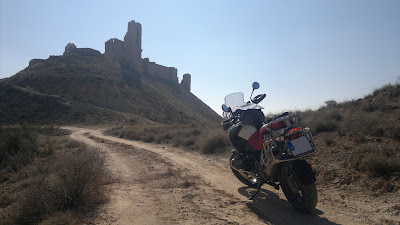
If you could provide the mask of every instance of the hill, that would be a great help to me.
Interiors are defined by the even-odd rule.
[[[333,100],[326,101],[326,105],[318,110],[302,112],[303,124],[311,127],[317,146],[317,151],[311,158],[312,163],[317,172],[319,185],[335,185],[339,188],[350,185],[367,188],[375,195],[379,195],[387,193],[399,193],[400,189],[400,95],[400,84],[389,84],[360,99],[339,103]]]
[[[11,124],[24,122],[33,123],[54,123],[58,124],[73,123],[99,123],[116,121],[134,123],[148,122],[152,121],[165,124],[182,123],[207,123],[211,121],[219,121],[220,117],[198,98],[179,84],[161,80],[155,80],[143,73],[139,72],[127,64],[113,60],[92,49],[77,49],[60,56],[51,56],[45,60],[32,60],[28,67],[11,77],[0,81],[0,107],[5,110],[0,111],[0,124]]]

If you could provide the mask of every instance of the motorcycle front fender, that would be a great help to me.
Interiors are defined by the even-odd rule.
[[[296,175],[299,179],[300,182],[304,185],[308,185],[313,183],[316,182],[316,174],[314,170],[313,172],[311,165],[304,160],[295,160],[291,162]]]

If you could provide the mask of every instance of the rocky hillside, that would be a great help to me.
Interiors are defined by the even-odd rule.
[[[59,56],[51,56],[45,60],[32,60],[28,67],[11,77],[0,81],[0,124],[31,123],[56,123],[60,124],[73,123],[99,123],[116,121],[121,122],[125,121],[132,124],[151,121],[164,124],[185,123],[204,123],[220,121],[220,117],[210,108],[194,95],[178,84],[170,83],[166,81],[153,80],[147,76],[140,73],[131,67],[104,57],[100,52],[92,49],[78,49]]]

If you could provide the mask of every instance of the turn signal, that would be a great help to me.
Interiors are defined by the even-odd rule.
[[[308,127],[304,128],[303,129],[303,133],[307,133],[310,132],[310,128]]]

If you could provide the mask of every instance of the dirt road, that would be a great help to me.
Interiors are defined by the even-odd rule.
[[[95,147],[104,153],[114,181],[110,186],[111,201],[98,211],[91,224],[163,224],[167,223],[178,224],[370,224],[379,223],[379,219],[371,218],[371,212],[365,207],[365,203],[344,199],[344,195],[338,190],[319,190],[320,200],[315,211],[310,214],[301,214],[295,211],[287,201],[282,192],[265,185],[257,197],[252,200],[246,200],[256,190],[247,188],[234,177],[228,166],[228,160],[201,155],[196,152],[186,151],[166,146],[139,142],[103,135],[101,129],[89,128],[63,127],[72,131],[71,137],[88,145]],[[348,201],[344,208],[341,204],[346,200]]]

